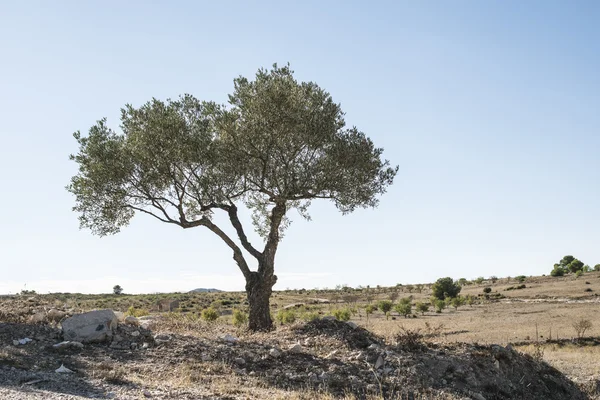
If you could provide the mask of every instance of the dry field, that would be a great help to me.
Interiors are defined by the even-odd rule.
[[[461,294],[476,299],[472,305],[448,308],[437,314],[431,309],[423,314],[415,312],[407,319],[393,311],[387,316],[377,310],[366,319],[365,306],[393,298],[395,302],[412,295],[412,302],[429,302],[431,294],[430,285],[414,285],[356,290],[320,290],[282,291],[274,293],[272,300],[274,317],[289,311],[296,314],[296,321],[277,322],[277,331],[265,334],[251,334],[232,324],[232,309],[245,309],[244,293],[216,293],[141,295],[86,295],[66,294],[6,297],[0,299],[0,325],[4,330],[4,343],[0,351],[0,367],[6,371],[5,381],[46,382],[46,391],[23,385],[18,389],[4,384],[0,375],[0,394],[6,398],[52,398],[49,393],[64,392],[68,382],[42,372],[60,360],[78,368],[81,374],[79,395],[86,393],[102,398],[108,393],[123,399],[148,398],[242,399],[247,398],[300,399],[378,399],[387,398],[458,399],[467,398],[443,390],[454,378],[446,378],[447,371],[419,370],[429,363],[440,365],[450,362],[454,368],[463,364],[489,372],[494,369],[492,344],[501,344],[515,361],[507,370],[518,364],[524,373],[532,373],[537,367],[527,366],[530,360],[543,360],[575,382],[592,399],[600,399],[600,295],[600,272],[591,272],[579,277],[529,277],[523,282],[505,278],[464,285]],[[78,353],[58,355],[44,350],[60,337],[54,326],[42,324],[32,325],[28,320],[41,309],[58,308],[73,313],[101,308],[151,315],[156,318],[151,334],[169,334],[172,338],[169,343],[147,350],[144,355],[97,346]],[[395,372],[414,369],[412,374],[403,372],[381,383],[372,370],[378,356],[366,363],[355,357],[371,357],[370,350],[359,346],[367,339],[379,343],[393,353],[396,361],[388,360]],[[339,328],[348,329],[346,325],[325,325],[313,333],[303,332],[303,321],[332,314],[341,309],[352,310],[351,320],[367,330],[349,331],[339,337]],[[308,381],[327,370],[330,377],[356,375],[355,387],[368,388],[365,392],[352,392],[352,383],[340,381],[341,389],[320,391],[318,383]],[[408,331],[421,333],[429,349],[425,352],[396,351],[397,334]],[[295,343],[301,343],[307,355],[272,358],[269,352],[272,348],[286,349]],[[166,298],[180,301],[179,309],[172,313],[159,313],[153,306]],[[577,342],[573,324],[583,319],[594,324],[586,333],[587,340]],[[200,311],[210,305],[222,314],[217,321],[209,324],[199,318]],[[12,346],[12,340],[25,335],[36,336],[36,346]],[[240,339],[240,345],[231,348],[217,339],[225,334],[232,334]],[[533,358],[513,358],[510,347]],[[405,396],[398,390],[412,387],[419,389]],[[428,374],[432,383],[418,382],[419,377]],[[381,396],[380,384],[387,385],[387,396]],[[487,299],[482,291],[487,287],[492,288]],[[245,366],[236,365],[238,358],[244,358]],[[526,288],[506,290],[523,284]],[[346,342],[351,335],[357,342]],[[329,356],[339,349],[338,355]]]

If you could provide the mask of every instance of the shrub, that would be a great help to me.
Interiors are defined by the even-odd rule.
[[[291,309],[281,309],[276,315],[276,320],[282,324],[290,324],[296,321],[296,313]]]
[[[473,296],[469,294],[469,295],[466,296],[465,301],[469,306],[471,306],[473,305],[475,301]]]
[[[365,307],[365,311],[367,315],[371,314],[378,309],[377,308],[377,307],[371,304],[370,304]]]
[[[578,270],[575,272],[575,276],[578,277],[579,277],[583,275],[583,270]]]
[[[406,303],[407,302],[401,302],[395,306],[395,310],[398,314],[403,315],[405,318],[412,313],[412,306],[410,302]]]
[[[446,303],[442,300],[439,300],[439,299],[435,301],[435,305],[436,313],[441,313],[443,309],[447,308],[446,307]]]
[[[463,286],[467,285],[467,281],[468,282],[466,278],[460,278],[458,281],[459,285]]]
[[[484,282],[484,278],[483,277],[479,277],[474,281],[478,284],[480,284]]]
[[[237,327],[244,326],[248,321],[248,314],[238,309],[234,309],[236,310],[233,310],[232,319],[233,325]]]
[[[489,279],[493,282],[491,283],[496,283],[496,282],[498,279],[498,277],[496,276],[491,276]]]
[[[351,311],[347,308],[343,308],[345,309],[337,309],[332,311],[333,316],[338,320],[341,321],[349,321],[351,317]]]
[[[551,276],[555,277],[564,276],[565,272],[565,269],[559,265],[557,264],[556,264],[550,274]]]
[[[595,270],[593,271],[600,271],[600,264],[596,264],[593,269]]]
[[[417,302],[415,305],[415,307],[416,311],[421,313],[422,315],[429,310],[429,304],[421,302]]]
[[[210,307],[203,310],[202,310],[201,314],[201,318],[205,321],[209,322],[213,322],[217,320],[218,319],[220,315],[219,314],[214,308]]]
[[[587,330],[592,328],[592,324],[590,320],[587,320],[582,318],[582,319],[578,321],[573,324],[573,328],[575,329],[578,338],[582,338]]]
[[[523,283],[526,279],[527,277],[523,275],[520,275],[514,278],[520,283]]]
[[[320,317],[318,313],[319,312],[306,312],[301,314],[301,319],[307,322],[318,320]]]
[[[385,314],[387,314],[392,308],[393,304],[391,301],[385,300],[381,300],[383,301],[378,302],[378,308]]]
[[[446,298],[452,298],[457,296],[461,292],[461,287],[458,283],[453,281],[451,277],[439,278],[433,285],[432,288],[432,293],[435,298],[442,300]]]
[[[491,293],[492,289],[489,287],[485,287],[483,290],[483,292],[487,294]]]
[[[149,312],[147,309],[143,309],[143,308],[138,309],[133,306],[130,306],[125,314],[126,316],[130,316],[139,317],[144,316],[149,314]]]
[[[457,296],[451,300],[451,305],[456,309],[457,309],[464,304],[464,297]]]

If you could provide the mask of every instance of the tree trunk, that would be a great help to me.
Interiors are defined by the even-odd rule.
[[[250,277],[246,283],[246,289],[249,307],[249,329],[252,331],[268,331],[273,329],[273,324],[270,313],[270,297],[272,293],[272,288],[278,278],[272,274],[264,276],[258,272],[251,272]],[[274,269],[268,268],[272,271]]]

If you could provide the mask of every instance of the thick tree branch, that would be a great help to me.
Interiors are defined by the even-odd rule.
[[[233,257],[244,276],[247,280],[251,279],[251,272],[241,250],[230,237],[211,221],[206,217],[202,217],[201,219],[193,221],[184,221],[180,223],[183,228],[190,228],[198,226],[204,226],[206,227],[222,239],[233,251]]]
[[[248,240],[237,214],[237,207],[232,204],[227,206],[227,210],[231,223],[235,229],[240,240],[244,248],[253,256],[260,262],[262,260],[263,254],[255,248],[252,245]]]

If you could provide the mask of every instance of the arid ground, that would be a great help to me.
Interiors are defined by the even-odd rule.
[[[273,294],[272,306],[277,328],[274,332],[252,334],[233,324],[232,312],[246,309],[244,293],[184,293],[140,295],[25,294],[0,298],[0,397],[4,399],[104,398],[127,399],[241,399],[266,398],[293,399],[332,398],[363,399],[541,399],[582,398],[599,399],[600,361],[600,272],[589,272],[582,276],[505,278],[465,283],[460,294],[472,298],[471,304],[449,307],[438,313],[431,308],[422,314],[414,309],[407,318],[392,310],[387,316],[377,309],[367,316],[366,307],[391,298],[395,303],[411,295],[411,304],[430,302],[430,284],[356,289],[282,291]],[[53,346],[62,340],[59,322],[51,320],[56,311],[70,315],[94,309],[111,309],[139,317],[140,326],[120,325],[112,342],[59,349]],[[201,311],[210,306],[221,315],[214,323],[201,319]],[[158,312],[158,302],[178,301],[173,312]],[[582,335],[573,326],[585,320],[591,324]],[[75,372],[68,374],[54,372],[61,364]],[[333,320],[332,314],[343,320],[349,315],[351,323]],[[33,341],[23,344],[13,341],[26,338]]]

